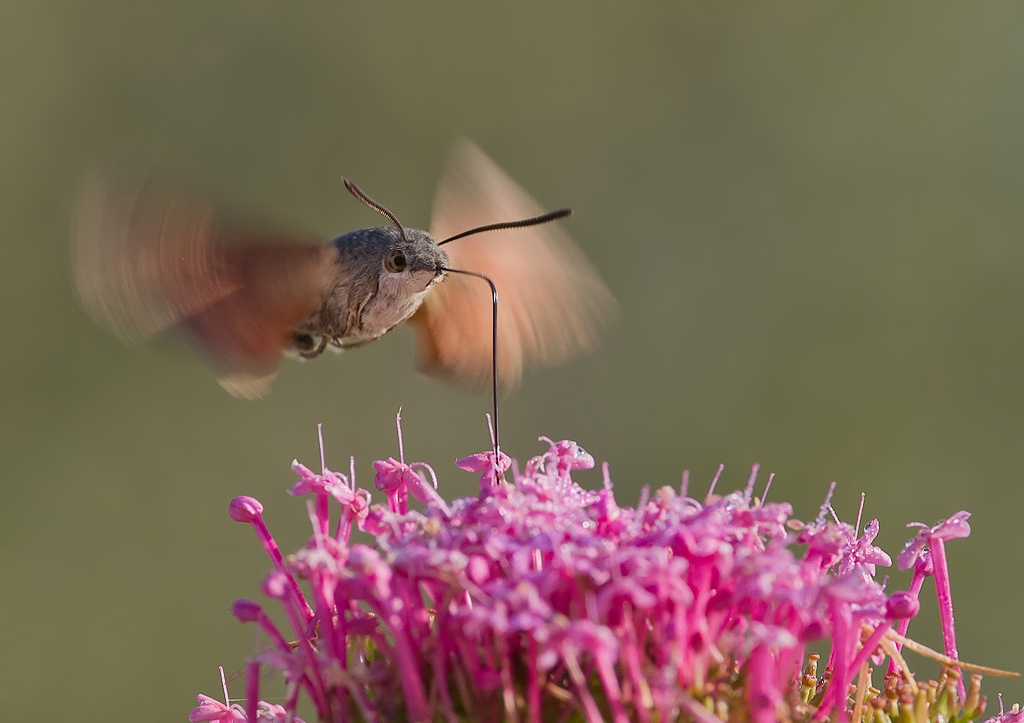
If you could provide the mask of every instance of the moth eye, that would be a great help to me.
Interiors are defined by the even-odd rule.
[[[404,254],[399,251],[391,251],[385,258],[384,263],[385,267],[389,272],[398,273],[404,271],[407,266],[407,260]]]

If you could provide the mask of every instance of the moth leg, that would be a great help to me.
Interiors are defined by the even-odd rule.
[[[293,339],[292,345],[292,349],[297,356],[303,359],[311,359],[316,357],[323,353],[329,340],[326,335],[318,338],[308,334],[296,334]]]
[[[376,340],[376,337],[368,339],[354,340],[349,341],[336,339],[332,343],[332,345],[343,351],[345,351],[362,347]]]

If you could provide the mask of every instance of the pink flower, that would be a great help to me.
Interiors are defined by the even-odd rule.
[[[491,451],[459,459],[458,468],[481,474],[479,496],[446,502],[437,491],[437,479],[429,465],[404,462],[399,428],[399,458],[375,462],[375,485],[388,502],[374,505],[351,477],[323,469],[318,475],[296,462],[293,494],[311,494],[312,538],[300,551],[284,558],[262,520],[262,505],[249,497],[235,498],[230,507],[231,517],[252,527],[272,564],[261,590],[284,614],[271,617],[258,602],[240,599],[233,608],[237,620],[256,625],[268,643],[247,668],[247,707],[232,706],[201,696],[193,721],[291,720],[299,701],[305,698],[320,720],[673,720],[681,716],[711,721],[714,716],[757,721],[846,719],[849,689],[891,629],[917,616],[924,559],[941,557],[941,541],[964,535],[966,512],[921,532],[904,551],[916,574],[909,591],[886,594],[875,568],[892,562],[874,543],[879,524],[872,520],[859,538],[854,528],[837,520],[827,500],[818,518],[808,524],[793,520],[790,504],[760,504],[753,495],[756,467],[745,490],[699,501],[668,487],[644,492],[635,508],[616,502],[607,470],[601,491],[584,490],[571,478],[574,471],[594,467],[594,459],[573,442],[540,438],[549,448],[528,461],[522,474],[506,476],[512,460]],[[289,693],[282,704],[257,703],[262,668],[280,670]],[[828,675],[820,679],[803,669],[810,644],[829,647]],[[374,544],[350,543],[353,526],[373,534]]]
[[[920,523],[911,523],[907,526],[920,528],[918,534],[906,543],[898,558],[899,568],[905,570],[921,561],[926,550],[931,558],[925,563],[931,569],[934,575],[942,627],[945,655],[953,659],[959,659],[956,641],[950,579],[945,553],[945,541],[953,539],[967,537],[970,533],[970,527],[966,520],[970,517],[970,512],[960,511],[930,527]],[[958,684],[958,693],[962,699],[967,692],[962,678]]]
[[[501,457],[496,460],[494,451],[489,451],[462,458],[456,462],[456,466],[463,470],[471,472],[481,472],[480,485],[481,491],[485,492],[494,488],[500,483],[500,479],[511,465],[511,459],[503,453],[499,453]]]
[[[910,523],[906,526],[919,528],[919,532],[905,544],[904,548],[898,555],[898,565],[901,570],[906,570],[913,566],[918,558],[931,542],[939,540],[945,541],[951,539],[966,537],[970,535],[970,526],[967,520],[970,516],[970,512],[960,511],[949,518],[945,519],[930,527],[920,523]]]
[[[236,705],[229,705],[199,693],[197,700],[199,704],[189,715],[189,722],[196,723],[214,721],[228,723],[242,722],[246,720],[244,711]]]

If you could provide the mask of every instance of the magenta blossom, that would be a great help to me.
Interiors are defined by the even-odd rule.
[[[573,442],[542,439],[549,447],[516,474],[508,456],[487,452],[459,460],[458,467],[481,474],[479,496],[445,501],[436,490],[437,478],[427,465],[390,459],[375,463],[375,485],[388,504],[369,505],[369,493],[356,487],[354,478],[324,469],[319,475],[296,462],[294,494],[309,494],[313,534],[306,547],[284,558],[262,520],[262,504],[245,496],[230,503],[231,518],[252,526],[273,565],[261,587],[268,603],[240,600],[233,607],[238,620],[256,625],[266,641],[265,650],[248,663],[245,707],[201,697],[191,721],[292,721],[301,704],[322,721],[592,721],[847,720],[854,709],[885,711],[889,721],[909,716],[948,714],[953,706],[975,718],[985,707],[972,681],[971,695],[942,693],[919,701],[907,671],[893,670],[875,690],[862,680],[892,646],[893,630],[917,615],[919,586],[890,594],[875,577],[876,567],[891,565],[889,556],[873,544],[879,525],[873,520],[858,537],[855,528],[835,520],[827,501],[818,520],[797,522],[788,503],[761,503],[754,495],[754,474],[744,491],[697,500],[668,487],[644,492],[635,508],[616,502],[606,467],[602,490],[585,490],[572,479],[573,472],[594,467],[594,459]],[[962,513],[914,538],[912,564],[966,528]],[[285,679],[287,698],[274,706],[259,700],[258,688],[264,669],[276,669]],[[814,645],[830,651],[824,675],[818,677]],[[350,541],[354,528],[374,535],[373,545]],[[263,608],[267,603],[282,609],[276,624]]]

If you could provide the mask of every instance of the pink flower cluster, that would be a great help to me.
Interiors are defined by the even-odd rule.
[[[794,521],[790,504],[761,502],[753,495],[756,466],[745,491],[699,500],[668,487],[644,493],[635,508],[619,506],[605,467],[603,489],[589,492],[572,480],[572,472],[593,467],[594,459],[573,442],[544,439],[549,448],[502,481],[512,461],[487,452],[458,461],[458,467],[481,474],[479,496],[446,502],[437,492],[434,472],[426,465],[391,459],[375,463],[377,489],[386,494],[387,504],[370,504],[371,494],[355,485],[354,476],[292,464],[298,478],[290,493],[309,496],[313,536],[303,549],[284,558],[264,523],[261,503],[247,496],[234,499],[230,517],[252,526],[273,565],[261,590],[285,612],[287,631],[274,624],[260,603],[243,599],[233,605],[236,618],[261,627],[269,645],[247,665],[246,705],[229,705],[201,695],[190,721],[295,721],[300,699],[322,721],[507,721],[846,720],[852,711],[851,688],[871,661],[881,662],[879,645],[895,624],[901,634],[919,608],[917,597],[926,576],[935,574],[942,608],[947,656],[956,652],[943,541],[969,533],[963,511],[934,527],[923,527],[899,557],[900,566],[916,570],[910,592],[887,592],[875,578],[876,566],[890,566],[890,557],[872,543],[879,526],[874,520],[862,532],[837,520],[827,502],[816,521]],[[289,691],[281,706],[259,701],[260,670],[281,670]],[[814,643],[830,649],[824,676],[803,667]],[[964,704],[963,683],[954,671],[947,694]],[[903,686],[899,664],[891,663],[886,690]],[[354,527],[374,535],[373,545],[352,541]],[[908,695],[902,688],[887,698],[897,706]],[[973,689],[976,717],[985,706]]]

